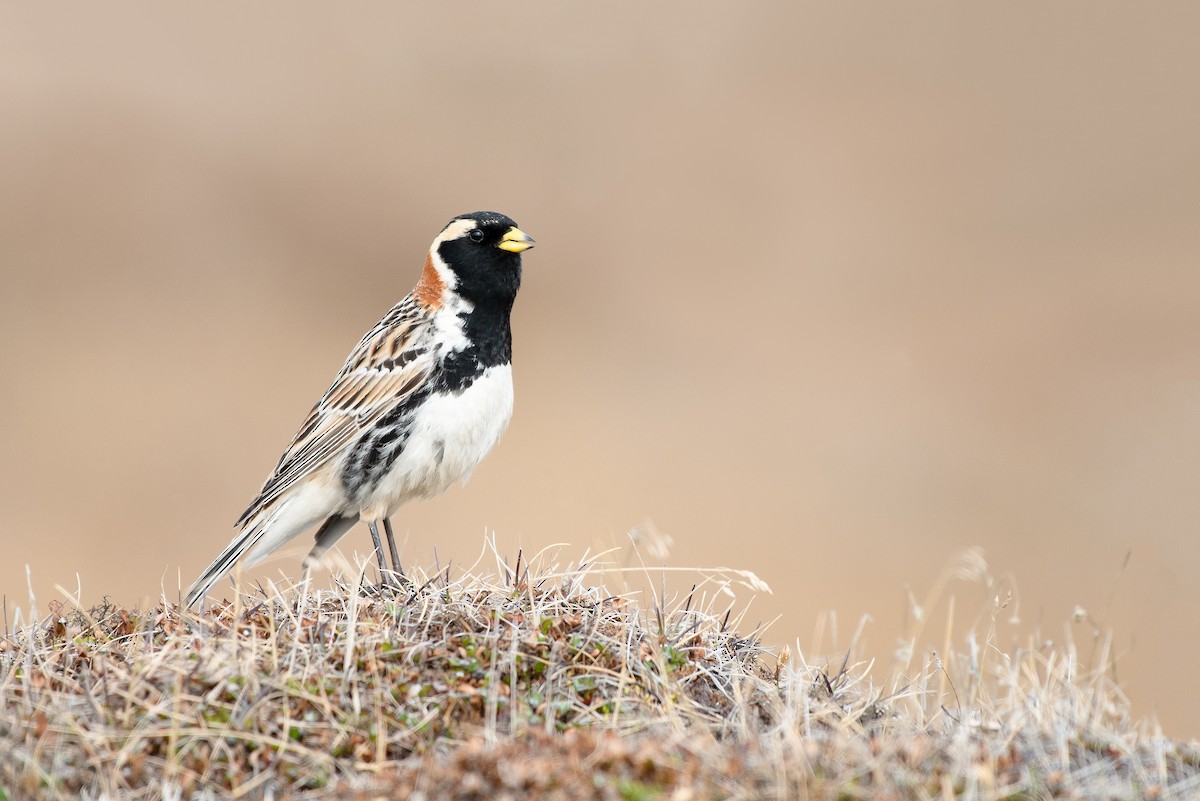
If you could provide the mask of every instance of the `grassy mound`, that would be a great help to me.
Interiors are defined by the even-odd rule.
[[[604,591],[596,567],[521,569],[469,573],[453,580],[443,571],[387,595],[340,586],[332,590],[261,590],[193,615],[168,602],[140,612],[107,605],[86,610],[55,608],[49,619],[23,627],[0,642],[0,798],[363,798],[570,799],[895,798],[1200,798],[1200,752],[1131,724],[1123,697],[1103,672],[1083,673],[1069,646],[988,655],[990,644],[932,659],[922,670],[876,685],[866,664],[821,670],[797,655],[777,660],[694,595],[648,609]]]

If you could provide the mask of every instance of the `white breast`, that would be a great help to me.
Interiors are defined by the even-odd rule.
[[[421,407],[415,418],[413,428],[401,454],[365,503],[360,513],[365,520],[391,516],[398,507],[409,500],[439,495],[455,482],[466,479],[499,439],[511,418],[513,403],[511,364],[489,367],[462,393],[431,396]]]

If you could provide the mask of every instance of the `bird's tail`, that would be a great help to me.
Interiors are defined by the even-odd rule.
[[[189,589],[186,600],[186,607],[194,607],[212,588],[217,582],[231,571],[234,565],[243,555],[257,544],[264,534],[266,526],[263,521],[246,525],[195,581]]]
[[[330,500],[318,492],[296,494],[272,508],[268,507],[245,521],[234,538],[193,584],[187,593],[186,606],[193,607],[206,595],[217,582],[231,571],[235,563],[244,558],[247,565],[255,564],[293,538],[330,514]],[[347,526],[338,530],[337,537],[346,530]]]

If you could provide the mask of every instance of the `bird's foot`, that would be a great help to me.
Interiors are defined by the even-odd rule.
[[[393,591],[407,591],[411,586],[411,582],[403,572],[388,570],[384,570],[381,575],[381,585],[389,588]]]
[[[411,581],[402,573],[398,573],[389,570],[381,571],[379,584],[370,584],[365,579],[359,584],[360,591],[364,596],[379,598],[394,598],[400,593],[408,591],[411,587]]]

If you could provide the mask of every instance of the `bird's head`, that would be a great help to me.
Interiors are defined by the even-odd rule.
[[[507,300],[511,303],[520,285],[522,252],[534,246],[534,240],[519,229],[514,220],[500,213],[483,211],[457,216],[449,222],[435,240],[431,248],[427,269],[432,268],[446,287],[462,297],[477,303],[488,299]]]

